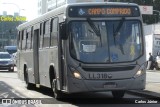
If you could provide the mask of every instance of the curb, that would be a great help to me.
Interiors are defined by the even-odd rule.
[[[160,73],[160,70],[146,70],[146,72],[158,73]]]
[[[131,94],[138,95],[149,98],[155,98],[160,99],[160,93],[158,93],[146,90],[134,91],[136,90],[129,90],[131,91],[126,91]]]

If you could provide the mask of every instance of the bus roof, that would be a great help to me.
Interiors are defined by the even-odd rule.
[[[126,6],[138,6],[138,5],[134,3],[131,3],[127,2],[129,3],[119,2],[83,2],[81,3],[76,3],[66,4],[56,8],[36,18],[28,22],[26,22],[18,26],[17,29],[19,30],[23,29],[32,25],[34,25],[40,22],[43,22],[44,20],[48,20],[54,16],[57,15],[65,14],[65,11],[67,7],[72,6],[95,6],[100,5],[98,6],[106,4],[107,5],[112,5],[123,6],[121,5]]]

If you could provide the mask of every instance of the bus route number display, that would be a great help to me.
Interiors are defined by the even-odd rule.
[[[107,16],[114,17],[124,16],[127,17],[133,17],[140,16],[139,10],[138,8],[133,6],[131,7],[128,6],[124,7],[120,6],[122,7],[116,7],[118,6],[114,7],[112,6],[106,7],[102,6],[100,7],[70,7],[69,9],[69,13],[68,13],[70,17],[109,17]]]

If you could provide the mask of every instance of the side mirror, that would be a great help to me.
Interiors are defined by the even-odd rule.
[[[68,37],[66,32],[67,32],[66,24],[65,23],[61,23],[63,24],[60,24],[60,35],[61,39],[66,40]]]

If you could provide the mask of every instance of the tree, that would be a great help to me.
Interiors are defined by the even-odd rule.
[[[139,4],[137,5],[143,4],[142,0],[135,0],[132,2],[137,4]]]
[[[142,0],[142,2],[144,5],[148,5],[153,6],[153,0]]]
[[[154,0],[154,10],[156,10],[160,11],[160,0]]]
[[[153,10],[157,10],[160,11],[160,0],[110,0],[108,1],[115,2],[126,2],[135,3],[139,5],[153,6]],[[156,23],[159,21],[160,17],[160,16],[159,12],[153,12],[153,15],[142,15],[143,19],[143,22],[147,24],[151,24]]]
[[[160,0],[154,0],[154,4],[153,7],[154,5],[153,9],[157,11],[152,12],[154,13],[153,14],[157,15],[156,16],[155,18],[157,23],[160,19]],[[159,12],[158,13],[158,11],[159,11]]]
[[[153,0],[109,0],[107,1],[114,2],[126,2],[135,3],[139,5],[153,5]]]

